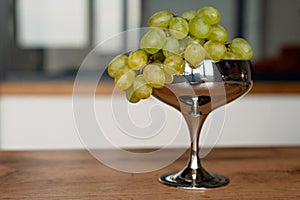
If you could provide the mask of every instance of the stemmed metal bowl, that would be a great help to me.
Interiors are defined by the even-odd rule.
[[[229,103],[239,98],[248,93],[252,86],[251,69],[251,62],[248,60],[223,60],[216,62],[209,60],[204,60],[200,67],[196,68],[191,68],[187,62],[185,70],[181,75],[175,75],[173,83],[165,85],[163,88],[154,90],[152,95],[159,100],[173,107],[182,113],[189,129],[191,142],[189,158],[187,165],[180,172],[174,172],[163,175],[159,178],[160,182],[175,187],[191,189],[200,189],[220,187],[229,183],[229,179],[223,175],[210,173],[204,169],[200,161],[199,152],[199,141],[203,125],[209,114],[216,109]]]

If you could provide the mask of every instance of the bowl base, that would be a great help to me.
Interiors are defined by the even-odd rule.
[[[220,187],[226,185],[230,182],[228,178],[222,175],[218,174],[209,174],[212,176],[208,179],[207,179],[199,181],[187,180],[183,179],[178,176],[178,173],[169,173],[161,176],[159,179],[160,182],[167,185],[179,188],[189,189],[202,190],[211,188],[215,188]]]

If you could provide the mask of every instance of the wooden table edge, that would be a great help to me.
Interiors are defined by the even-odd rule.
[[[35,82],[37,81],[23,82],[19,82],[13,81],[15,82],[4,82],[0,83],[0,95],[73,95],[74,83],[71,81],[61,81],[57,82],[43,81]],[[300,81],[298,82],[254,82],[253,88],[251,90],[249,94],[300,94]],[[82,88],[82,94],[89,93],[85,89],[89,86],[89,90],[94,88],[95,92],[94,93],[98,95],[107,95],[111,94],[115,87],[112,82],[104,82],[98,85],[97,87],[87,82],[88,83],[83,83],[79,86]],[[80,88],[76,88],[79,90],[76,90],[80,92]]]

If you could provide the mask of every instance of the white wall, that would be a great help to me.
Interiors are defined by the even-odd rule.
[[[50,149],[57,148],[61,149],[70,148],[84,148],[86,142],[84,138],[87,135],[95,131],[93,127],[89,125],[90,121],[80,122],[86,124],[83,131],[78,134],[76,128],[73,113],[71,96],[31,96],[5,95],[0,98],[0,144],[1,149]],[[225,123],[216,146],[263,146],[286,145],[300,145],[300,126],[299,122],[300,110],[300,95],[247,95],[246,97],[226,107],[226,112]],[[95,103],[95,111],[98,122],[105,132],[105,136],[115,145],[125,147],[150,147],[163,145],[170,142],[170,138],[174,141],[169,147],[182,147],[188,145],[188,136],[185,123],[181,124],[181,117],[178,112],[168,108],[164,112],[164,121],[162,129],[157,129],[157,135],[144,139],[133,140],[116,126],[116,121],[112,114],[121,115],[112,112],[111,106],[111,100],[109,96],[97,96]],[[146,127],[163,116],[157,116],[153,111],[153,118],[149,117],[149,107],[158,103],[154,100],[150,100],[140,104],[140,107],[130,107],[129,116],[136,122],[138,127]],[[94,142],[99,147],[111,147],[105,142],[100,140]],[[115,97],[116,103],[123,104],[123,97]],[[217,120],[209,120],[207,124],[210,125]],[[177,139],[172,138],[174,133],[179,135]],[[219,135],[210,133],[211,137],[218,137]],[[82,99],[84,103],[85,98],[83,95]],[[222,111],[217,111],[216,115]],[[167,108],[164,106],[159,108]]]

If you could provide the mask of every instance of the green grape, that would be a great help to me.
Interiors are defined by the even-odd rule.
[[[146,82],[148,84],[152,87],[155,88],[162,88],[164,85],[165,81],[165,77],[164,72],[161,66],[161,64],[153,63],[152,64],[148,64],[143,70],[143,75]]]
[[[218,61],[224,58],[225,55],[227,50],[224,44],[216,41],[208,40],[204,45],[204,47],[207,53],[212,60],[217,61]]]
[[[206,39],[191,37],[192,36],[188,36],[186,37],[181,40],[179,40],[180,50],[180,52],[183,52],[186,48],[189,45],[193,43],[198,44],[204,45],[204,44],[206,40]]]
[[[175,17],[173,18],[172,18],[169,24],[169,29],[170,33],[174,38],[178,39],[182,39],[186,37],[188,35],[189,31],[189,27],[188,23],[184,18],[180,17]]]
[[[165,32],[161,29],[157,28],[153,28],[142,37],[140,44],[140,48],[145,50],[146,52],[150,54],[154,54],[158,52],[161,48],[162,49],[166,42],[166,36]]]
[[[133,70],[129,69],[127,71],[119,76],[116,76],[114,80],[115,84],[118,88],[122,90],[126,90],[133,84],[136,74],[137,73]]]
[[[128,101],[132,103],[136,103],[140,101],[140,98],[136,96],[135,92],[134,91],[133,86],[129,87],[125,92],[126,92],[126,97]]]
[[[139,49],[139,50],[134,51],[129,54],[128,59],[128,64],[131,69],[135,70],[139,70],[141,69],[147,64],[148,60],[148,56],[144,50]]]
[[[165,84],[172,84],[174,79],[173,77],[174,76],[169,74],[165,72],[164,71],[165,75]]]
[[[238,60],[238,56],[234,54],[234,53],[227,50],[227,51],[223,59],[226,60]]]
[[[216,24],[220,21],[221,17],[221,15],[219,11],[215,8],[210,6],[207,6],[200,8],[197,13],[198,14],[196,15],[201,17],[210,24],[213,25],[211,24]]]
[[[170,74],[165,71],[164,70],[165,80],[165,84],[171,84],[173,81],[174,80],[173,75]]]
[[[133,81],[133,86],[134,94],[140,99],[146,99],[150,97],[152,93],[152,87],[147,84],[144,78],[143,74],[139,74],[141,75],[136,76],[134,82]]]
[[[184,38],[180,40],[179,39],[180,52],[183,52],[186,48],[188,45],[192,43],[192,40],[190,36],[188,36]]]
[[[203,46],[199,44],[195,43],[192,43],[185,49],[184,54],[185,59],[190,65],[190,67],[195,68],[199,67],[201,63],[202,63],[205,58],[206,54],[206,52]]]
[[[218,24],[215,24],[211,26],[211,30],[209,35],[207,39],[210,40],[219,41],[217,42],[225,43],[228,39],[228,34],[225,28],[222,26]]]
[[[117,56],[111,60],[108,66],[108,74],[112,77],[113,77],[117,76],[121,74],[128,69],[128,56],[122,54]]]
[[[163,52],[164,56],[168,56],[168,55],[176,53],[175,54],[181,53],[180,52],[180,46],[179,41],[171,36],[169,36],[168,38],[167,36],[167,40],[165,45],[162,50],[163,50]]]
[[[162,11],[157,12],[150,17],[148,21],[148,26],[151,27],[163,28],[167,28],[169,25],[170,20],[173,18],[173,14],[166,10],[162,10]]]
[[[185,12],[180,16],[183,18],[189,21],[194,18],[197,14],[194,10],[190,10]]]
[[[199,38],[191,37],[191,43],[194,43],[199,44],[203,46],[207,40],[208,39],[203,38]]]
[[[189,31],[191,35],[197,38],[207,38],[209,36],[211,27],[209,23],[207,23],[204,19],[199,17],[194,17],[189,23]]]
[[[252,55],[253,55],[253,51],[250,45],[245,39],[241,38],[236,38],[232,40],[229,45],[229,50],[235,54],[236,56],[237,54],[238,59],[243,60],[247,60],[251,59]]]
[[[164,62],[164,68],[165,72],[171,75],[176,74],[178,75],[182,73],[183,72],[185,67],[183,59],[180,55],[176,54],[173,54],[167,57],[166,58]]]

